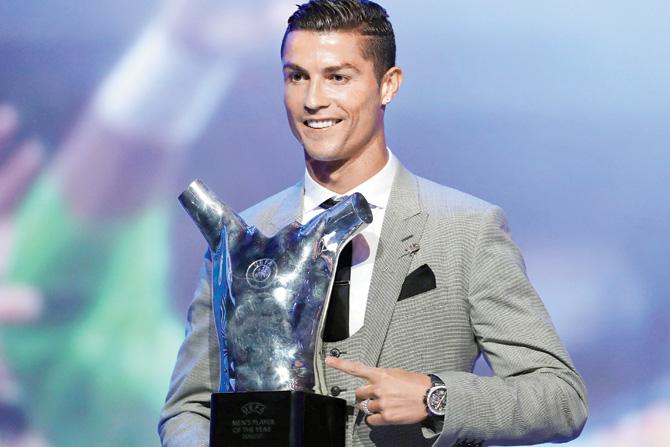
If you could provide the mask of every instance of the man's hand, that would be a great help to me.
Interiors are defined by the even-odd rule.
[[[427,417],[426,405],[422,402],[427,390],[431,387],[431,380],[427,375],[398,369],[378,368],[370,367],[358,362],[353,362],[339,358],[327,357],[325,361],[327,365],[353,376],[367,380],[368,383],[358,388],[355,393],[357,406],[363,401],[368,400],[367,407],[370,413],[366,420],[369,425],[391,425],[419,423]]]

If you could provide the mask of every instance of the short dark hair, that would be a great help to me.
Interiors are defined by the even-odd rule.
[[[361,48],[364,59],[372,59],[375,72],[378,82],[380,82],[387,70],[395,65],[396,51],[394,32],[385,9],[376,3],[368,0],[311,0],[297,7],[298,8],[288,20],[288,25],[283,38],[281,48],[281,53],[283,57],[286,38],[290,32],[300,30],[320,32],[343,31],[349,31],[358,33],[366,37],[367,42]]]

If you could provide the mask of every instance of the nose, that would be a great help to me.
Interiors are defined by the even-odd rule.
[[[327,108],[329,104],[329,99],[324,89],[323,83],[317,79],[312,79],[305,94],[304,105],[305,110],[310,113],[314,113],[321,109]]]

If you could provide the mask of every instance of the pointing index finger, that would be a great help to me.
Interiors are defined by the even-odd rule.
[[[379,369],[365,365],[362,363],[329,356],[325,360],[326,364],[331,367],[353,376],[365,379],[371,382],[379,377]]]

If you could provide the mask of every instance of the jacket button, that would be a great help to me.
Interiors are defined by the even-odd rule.
[[[330,390],[331,395],[335,397],[341,394],[342,391],[346,391],[337,386],[333,386]]]
[[[339,358],[342,353],[339,349],[335,348],[334,348],[330,350],[330,355],[333,357]]]

